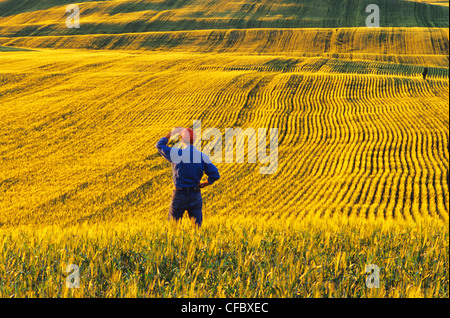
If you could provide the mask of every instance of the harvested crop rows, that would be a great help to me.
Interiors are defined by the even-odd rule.
[[[133,207],[139,213],[149,205],[158,205],[163,212],[165,205],[150,193],[168,193],[169,174],[163,172],[161,159],[154,156],[153,144],[161,133],[176,124],[191,125],[196,118],[202,121],[202,130],[212,127],[222,130],[232,127],[279,128],[279,165],[276,175],[258,175],[259,164],[218,163],[224,181],[216,185],[226,196],[225,201],[215,200],[208,213],[227,213],[229,200],[236,203],[235,214],[275,213],[292,217],[311,213],[323,215],[338,213],[412,220],[428,215],[448,220],[448,75],[448,68],[434,68],[426,80],[422,79],[420,66],[389,64],[385,62],[345,61],[328,58],[300,58],[293,63],[290,58],[259,57],[260,62],[253,67],[246,56],[222,55],[213,57],[184,53],[160,55],[136,53],[62,53],[55,58],[46,50],[39,52],[4,53],[2,57],[10,69],[23,69],[24,74],[15,73],[16,81],[7,80],[13,75],[6,70],[0,75],[10,84],[3,86],[3,106],[0,116],[7,124],[5,136],[15,136],[2,144],[3,161],[9,169],[2,171],[2,180],[17,180],[11,184],[3,181],[3,212],[24,211],[25,223],[48,213],[56,204],[62,209],[75,209],[66,219],[71,222],[90,216],[104,218],[107,211],[121,218],[115,211]],[[107,194],[99,189],[106,180],[100,181],[95,179],[127,163],[132,165],[161,167],[129,184],[117,180],[113,192]],[[47,176],[59,187],[55,192],[33,193],[29,176],[38,181]],[[144,185],[141,199],[147,204],[141,206],[122,193],[136,190]],[[76,177],[66,179],[71,172],[61,172],[70,162],[77,163]],[[94,203],[87,209],[79,202],[86,193]],[[29,170],[24,170],[19,161],[34,158]],[[41,131],[59,131],[55,134],[33,139]],[[228,184],[243,184],[247,186],[230,189]],[[28,195],[18,194],[27,187]],[[23,123],[34,123],[26,129]],[[41,56],[37,65],[34,56]],[[290,63],[292,68],[279,67]],[[74,96],[69,99],[56,96]],[[20,140],[29,140],[25,146]]]
[[[65,28],[65,6],[72,0],[0,0],[0,297],[449,297],[449,58],[448,1],[378,0],[382,15],[380,28],[365,28],[366,0],[269,1],[237,0],[149,0],[81,1],[81,28]],[[222,179],[202,190],[204,223],[201,228],[194,228],[185,217],[177,226],[166,221],[173,187],[170,165],[156,152],[155,142],[175,126],[192,127],[195,120],[201,120],[203,150],[221,141],[204,136],[208,128],[218,128],[223,147],[214,149],[214,158]],[[276,173],[260,174],[267,162],[249,162],[256,145],[244,139],[244,162],[238,164],[235,144],[233,162],[225,162],[226,128],[259,129],[278,128]],[[81,272],[81,288],[71,289],[64,284],[66,264],[77,264]],[[380,268],[380,288],[366,287],[366,264],[377,264]]]

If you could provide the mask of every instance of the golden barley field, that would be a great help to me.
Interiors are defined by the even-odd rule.
[[[0,1],[0,297],[285,297],[290,298],[343,297],[449,297],[449,54],[448,1],[379,1],[381,28],[366,28],[364,8],[372,1],[355,0],[341,1],[202,1],[81,1],[79,30],[65,28],[66,7],[71,1]],[[178,225],[168,223],[167,216],[173,186],[170,165],[156,151],[154,143],[174,126],[192,127],[194,120],[201,120],[202,129],[218,128],[223,134],[226,128],[278,128],[278,167],[274,174],[259,174],[261,163],[234,163],[218,162],[221,180],[202,191],[204,223],[198,230],[186,218]],[[367,288],[366,265],[375,263],[380,269],[380,287]],[[80,288],[67,288],[67,264],[79,265]]]

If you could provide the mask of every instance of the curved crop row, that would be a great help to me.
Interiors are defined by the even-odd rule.
[[[50,51],[2,54],[3,67],[0,116],[4,127],[0,136],[0,197],[1,222],[5,224],[51,222],[57,215],[68,222],[79,220],[117,218],[148,213],[149,209],[166,214],[171,188],[170,166],[155,153],[154,142],[174,126],[191,126],[194,120],[201,120],[202,130],[217,128],[221,133],[225,151],[225,128],[278,128],[278,167],[274,175],[260,175],[259,170],[263,162],[248,163],[247,149],[244,163],[224,163],[224,153],[219,167],[222,177],[212,191],[205,191],[205,212],[214,214],[275,215],[294,218],[309,215],[344,214],[413,220],[428,216],[448,220],[448,80],[444,77],[431,76],[425,80],[418,75],[419,67],[359,61],[338,62],[330,59],[298,59],[259,57],[252,69],[247,56],[187,54],[140,54],[125,52],[102,52],[92,53],[67,51],[55,57]],[[332,71],[344,66],[348,65],[348,72]],[[257,68],[269,66],[270,72]],[[246,70],[236,67],[248,64]]]

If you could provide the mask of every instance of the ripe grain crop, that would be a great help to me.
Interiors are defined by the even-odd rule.
[[[61,1],[26,1],[30,8],[3,0],[0,9],[0,297],[449,297],[449,206],[448,169],[449,151],[448,8],[439,1],[390,1],[385,4],[395,25],[371,29],[359,27],[364,19],[355,17],[346,25],[340,16],[348,16],[351,8],[364,8],[364,1],[347,1],[348,6],[339,5],[340,1],[259,2],[239,1],[122,1],[82,2],[85,29],[67,31],[61,18]],[[170,165],[157,154],[154,144],[174,126],[192,126],[194,120],[201,120],[202,128],[278,128],[278,168],[274,175],[259,175],[260,163],[217,163],[222,179],[204,192],[204,225],[198,230],[185,220],[177,226],[166,222],[172,186]],[[69,264],[80,266],[80,289],[67,289],[65,268]],[[380,269],[380,288],[366,287],[366,265],[375,263]],[[290,10],[309,10],[313,19],[289,17]],[[403,17],[395,12],[411,12]],[[326,4],[336,11],[335,18]]]
[[[2,230],[0,273],[1,280],[0,297],[448,297],[448,231],[436,232],[436,227],[442,227],[443,223],[429,220],[421,223],[388,221],[343,216],[327,218],[312,216],[289,221],[271,218],[256,224],[253,218],[220,216],[215,214],[202,229],[196,229],[185,219],[178,227],[159,220],[133,220],[92,225],[88,223],[74,227],[47,226],[36,228],[19,226],[13,230]],[[380,288],[368,289],[366,285],[366,264],[377,264],[380,268]],[[67,275],[64,270],[68,264],[77,264],[80,269],[80,287],[69,289],[65,283]]]

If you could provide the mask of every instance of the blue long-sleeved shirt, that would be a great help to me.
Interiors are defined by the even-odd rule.
[[[212,184],[220,178],[220,175],[216,166],[211,161],[207,155],[202,153],[192,145],[190,145],[183,149],[167,146],[168,140],[167,138],[163,137],[155,144],[158,151],[165,159],[171,163],[172,167],[173,184],[178,188],[195,187],[199,184],[204,173],[208,176],[208,183]]]

